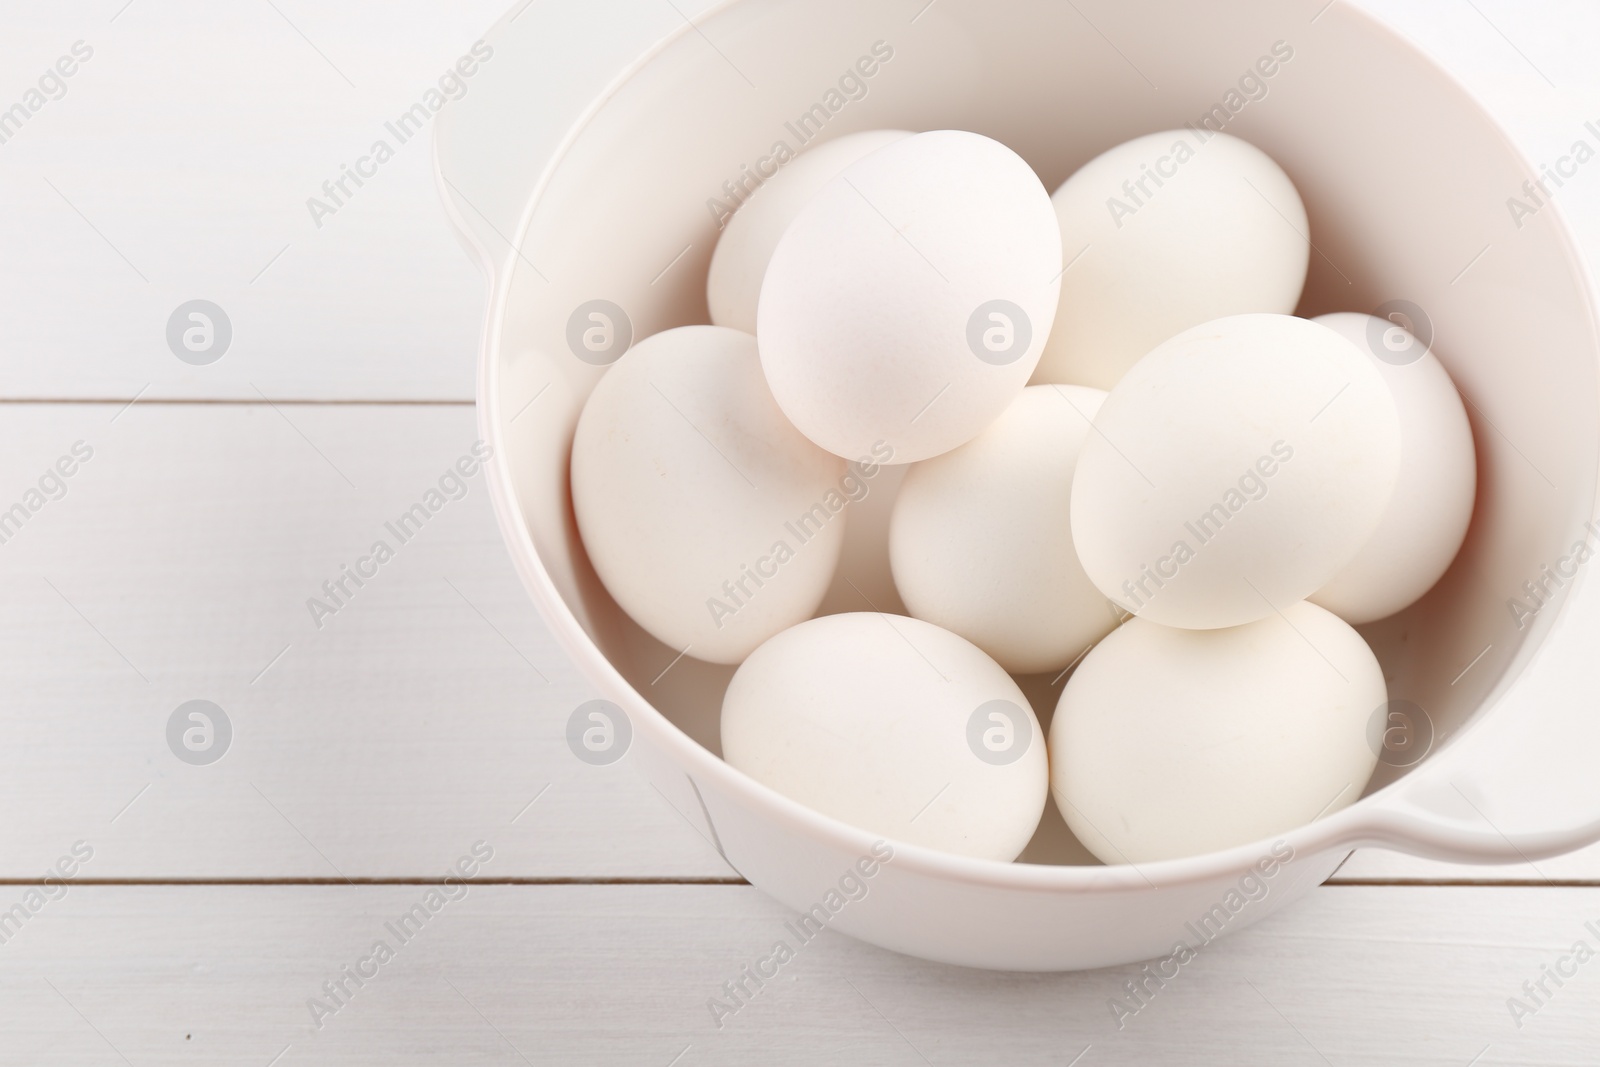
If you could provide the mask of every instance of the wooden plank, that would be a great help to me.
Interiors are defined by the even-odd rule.
[[[3,110],[78,41],[93,54],[66,80],[66,94],[47,103],[1,148],[0,189],[8,208],[0,217],[0,313],[8,334],[0,365],[0,395],[10,398],[200,397],[279,398],[470,399],[485,288],[444,218],[433,183],[430,129],[391,131],[388,126],[420,102],[509,6],[508,0],[392,4],[363,0],[332,6],[289,0],[238,6],[190,0],[156,3],[98,0],[88,4],[11,5],[0,21]],[[201,297],[221,307],[233,326],[231,348],[211,366],[190,366],[169,350],[165,327],[179,305]],[[393,152],[380,166],[371,162],[379,140]],[[370,174],[358,186],[344,175],[357,166]],[[333,215],[311,210],[312,198],[334,207]]]
[[[1186,1064],[1592,1065],[1600,1030],[1600,962],[1586,961],[1517,1026],[1506,1003],[1580,941],[1600,944],[1587,922],[1600,918],[1600,889],[1323,888],[1289,912],[1205,947],[1119,1025],[1108,1005],[1141,970],[1133,966],[1073,974],[999,974],[931,964],[891,954],[826,931],[802,946],[763,989],[717,1026],[707,1002],[785,936],[789,913],[747,886],[470,886],[401,942],[388,924],[425,899],[429,886],[370,887],[77,887],[45,906],[0,948],[0,1064],[434,1064],[796,1064],[829,1063]],[[321,1012],[307,1002],[386,941],[394,956]]]
[[[113,405],[4,405],[0,414],[0,511],[11,506],[79,440],[94,453],[66,482],[66,496],[46,504],[0,548],[0,674],[5,680],[6,743],[0,750],[0,877],[33,877],[76,839],[95,845],[92,877],[413,877],[437,871],[460,839],[495,833],[503,872],[526,877],[727,877],[726,865],[626,764],[595,768],[577,760],[563,743],[566,716],[592,693],[554,648],[500,546],[481,473],[404,545],[384,526],[420,501],[475,443],[475,414],[470,406],[169,405],[140,403],[122,412]],[[235,736],[225,758],[206,767],[181,763],[167,747],[167,721],[180,703],[212,700],[229,715]],[[318,629],[306,604],[381,539],[396,554]]]
[[[3,145],[0,190],[9,208],[0,217],[0,319],[7,323],[7,343],[0,355],[0,397],[211,397],[349,399],[471,399],[483,288],[444,220],[434,187],[426,134],[401,143],[384,126],[418,101],[511,4],[504,0],[397,6],[364,0],[333,6],[285,1],[273,6],[98,0],[89,4],[11,5],[0,32],[0,68],[14,74],[3,89],[6,107],[78,40],[94,50],[59,100],[51,100]],[[1532,160],[1558,160],[1600,109],[1600,86],[1587,53],[1600,17],[1585,5],[1492,5],[1481,14],[1447,0],[1365,0],[1363,5],[1398,26],[1438,56],[1511,129]],[[570,117],[568,85],[608,79],[576,58],[585,41],[584,15],[611,36],[657,18],[664,29],[677,17],[668,6],[640,3],[631,15],[616,0],[597,12],[597,0],[540,0],[537,16],[553,27],[527,65],[548,73],[540,100],[562,102],[526,112],[547,144]],[[234,345],[217,364],[184,365],[167,349],[164,326],[180,304],[198,297],[218,303],[232,320]],[[318,225],[307,203],[383,138],[393,142],[394,157]],[[1587,171],[1562,189],[1558,198],[1588,248],[1600,247],[1600,198]],[[673,6],[693,16],[707,0],[681,0]]]
[[[0,877],[31,877],[79,838],[97,846],[90,876],[101,878],[385,878],[429,875],[463,835],[503,829],[547,786],[500,847],[506,877],[731,878],[728,868],[626,765],[595,768],[573,759],[563,743],[565,715],[590,694],[528,603],[501,547],[480,475],[404,546],[383,526],[420,499],[475,440],[474,412],[467,406],[152,404],[0,405],[0,510],[11,505],[80,440],[94,455],[65,480],[66,496],[46,504],[0,550],[0,672],[6,683],[8,744],[0,748]],[[1337,877],[1370,880],[1600,881],[1600,848],[1526,869],[1445,867],[1384,853],[1358,854]],[[186,766],[167,749],[166,722],[180,703],[211,699],[232,719],[234,747],[212,766]],[[396,557],[318,629],[305,603],[381,538],[395,542]]]

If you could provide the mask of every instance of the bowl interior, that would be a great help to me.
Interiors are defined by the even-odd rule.
[[[532,198],[518,255],[508,262],[504,319],[492,325],[497,431],[537,556],[591,640],[659,713],[716,753],[721,695],[732,670],[677,656],[626,619],[593,574],[576,533],[566,483],[575,418],[604,368],[577,358],[568,343],[569,321],[583,304],[604,299],[624,311],[635,340],[673,326],[708,321],[703,284],[719,220],[779,157],[813,140],[876,127],[969,129],[1000,139],[1026,158],[1052,192],[1078,165],[1131,136],[1207,121],[1268,151],[1293,178],[1310,212],[1311,270],[1299,314],[1372,310],[1397,299],[1419,306],[1433,327],[1434,347],[1468,403],[1478,446],[1479,494],[1471,535],[1452,569],[1426,598],[1398,616],[1363,628],[1384,666],[1392,697],[1418,704],[1432,721],[1435,751],[1521,669],[1557,612],[1514,613],[1512,599],[1536,606],[1524,582],[1544,580],[1545,598],[1561,591],[1542,575],[1582,537],[1594,498],[1597,443],[1596,335],[1582,271],[1553,209],[1514,219],[1506,203],[1531,175],[1504,137],[1460,87],[1393,34],[1348,5],[1249,0],[1199,6],[1168,0],[1068,4],[1009,0],[739,0],[677,34],[626,76],[578,129]],[[850,518],[844,580],[830,592],[823,610],[902,610],[888,576],[883,534],[898,472],[891,468]],[[1025,860],[1091,863],[1051,807]],[[1030,677],[1022,683],[1046,723],[1062,681]],[[1382,765],[1371,789],[1403,772]]]

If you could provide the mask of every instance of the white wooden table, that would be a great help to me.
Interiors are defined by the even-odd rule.
[[[562,743],[567,713],[591,695],[526,602],[498,540],[480,476],[320,627],[306,606],[473,443],[472,368],[483,290],[436,207],[424,142],[407,145],[319,228],[305,206],[499,16],[502,0],[312,3],[307,0],[67,0],[0,11],[0,110],[82,40],[94,54],[0,146],[0,507],[23,501],[60,457],[93,450],[0,546],[0,1064],[927,1063],[1600,1064],[1600,962],[1585,963],[1518,1027],[1506,1004],[1581,939],[1600,950],[1600,849],[1522,869],[1459,869],[1381,853],[1358,853],[1303,905],[1209,949],[1120,1031],[1106,1004],[1136,968],[1063,975],[990,974],[929,965],[826,934],[747,1008],[718,1029],[705,1002],[776,936],[786,912],[746,884],[627,767],[583,765]],[[1488,103],[1535,161],[1558,157],[1600,113],[1600,12],[1580,0],[1383,0],[1369,5],[1420,41]],[[175,359],[164,334],[173,308],[199,297],[224,307],[234,336],[222,360],[202,367]],[[224,759],[191,766],[168,749],[168,718],[195,698],[223,708],[233,731]],[[1600,166],[1571,180],[1560,201],[1590,252],[1600,248]],[[443,876],[475,850],[482,859],[465,891]],[[420,903],[430,919],[402,940],[390,927]],[[43,876],[66,857],[72,877]]]

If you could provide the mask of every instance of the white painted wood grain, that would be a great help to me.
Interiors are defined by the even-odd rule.
[[[8,331],[0,359],[0,397],[210,397],[255,398],[254,385],[277,398],[470,399],[484,288],[445,223],[431,176],[427,136],[412,138],[320,228],[306,202],[387,134],[383,125],[416,102],[513,2],[478,0],[448,4],[357,0],[333,6],[286,0],[222,4],[185,0],[79,0],[73,3],[8,5],[0,15],[0,110],[19,100],[43,71],[81,39],[95,55],[0,151],[0,317]],[[1362,0],[1433,53],[1501,119],[1534,162],[1558,159],[1600,113],[1600,76],[1591,60],[1600,14],[1581,0],[1520,4],[1505,0]],[[526,121],[547,145],[573,116],[578,82],[598,90],[609,74],[574,62],[588,39],[612,39],[701,10],[709,0],[538,0],[528,15],[549,27],[529,65],[538,71]],[[178,304],[196,297],[220,303],[233,320],[235,344],[220,362],[204,368],[182,364],[165,348],[164,323]],[[1587,168],[1561,190],[1559,200],[1587,249],[1600,248],[1600,173]]]
[[[220,397],[255,399],[257,385],[274,397],[325,399],[470,399],[486,288],[448,225],[435,188],[430,127],[403,139],[387,126],[425,98],[517,0],[310,3],[305,0],[263,0],[221,5],[200,0],[96,0],[68,4],[8,5],[0,16],[0,111],[16,103],[46,69],[81,40],[94,54],[0,151],[0,320],[7,322],[7,344],[0,354],[0,396],[37,398]],[[705,0],[650,5],[646,15],[630,14],[625,0],[537,0],[543,30],[520,59],[531,95],[522,136],[547,150],[614,72],[569,62],[588,31],[643,49]],[[220,305],[233,323],[233,345],[217,364],[193,368],[172,356],[163,331],[179,304],[198,297]],[[358,185],[342,177],[381,141],[394,153]],[[446,96],[470,95],[496,68],[492,50],[472,77],[442,87]],[[506,164],[532,176],[542,161],[508,157]],[[332,216],[310,210],[312,197],[337,208]],[[328,195],[323,183],[344,179],[344,189]]]
[[[0,726],[0,877],[31,877],[80,837],[96,845],[93,877],[380,877],[434,873],[463,838],[488,837],[501,848],[503,871],[521,876],[727,876],[727,867],[625,764],[596,769],[573,758],[563,742],[566,716],[591,693],[552,645],[500,547],[481,473],[409,543],[402,546],[383,526],[419,500],[475,441],[475,414],[470,406],[165,405],[140,403],[122,413],[109,405],[0,405],[0,510],[8,507],[79,439],[95,449],[60,500],[48,504],[0,549]],[[165,721],[180,702],[211,699],[231,716],[236,738],[221,762],[199,768],[180,763],[165,746]],[[315,628],[305,601],[382,537],[397,553],[340,612]]]
[[[924,963],[825,932],[798,951],[765,988],[718,1029],[706,1004],[741,968],[770,953],[792,915],[746,886],[472,887],[403,945],[385,925],[423,899],[425,886],[377,887],[73,887],[0,948],[0,1064],[341,1064],[789,1064],[1228,1065],[1592,1065],[1600,1038],[1600,961],[1589,961],[1518,1030],[1505,1003],[1578,941],[1600,942],[1584,923],[1600,918],[1600,890],[1321,888],[1293,910],[1202,949],[1119,1030],[1108,1004],[1138,967],[1068,974],[997,974]],[[396,955],[315,1030],[307,1001],[383,939]]]
[[[348,886],[341,879],[437,877],[478,839],[494,844],[485,878],[707,880],[732,873],[626,766],[588,768],[565,752],[560,724],[587,692],[527,603],[499,545],[480,477],[319,631],[303,602],[427,490],[476,435],[468,406],[140,405],[0,404],[0,511],[81,439],[96,455],[0,554],[0,879],[36,879],[78,840],[93,843],[84,879],[334,879],[330,886],[75,886],[0,944],[0,1064],[804,1063],[1591,1064],[1600,1034],[1600,963],[1589,963],[1518,1030],[1505,1002],[1600,920],[1600,888],[1551,888],[1545,880],[1600,882],[1600,848],[1525,868],[1459,868],[1376,851],[1356,854],[1334,881],[1520,880],[1525,887],[1328,886],[1289,912],[1206,950],[1119,1032],[1106,1005],[1135,968],[1075,975],[999,975],[928,965],[825,934],[720,1031],[705,1000],[781,935],[785,911],[751,888],[732,885],[473,886],[316,1032],[305,1002],[429,890],[420,885]],[[482,291],[439,215],[420,142],[320,231],[303,215],[305,198],[485,28],[505,3],[206,6],[193,0],[90,0],[0,12],[0,102],[79,36],[96,44],[97,60],[0,155],[0,397],[469,399]],[[1535,161],[1557,156],[1600,110],[1591,4],[1364,0],[1440,57],[1504,121]],[[174,304],[198,295],[220,301],[235,317],[236,349],[211,368],[187,368],[166,352],[160,330]],[[238,732],[228,756],[209,768],[178,763],[162,737],[171,708],[196,696],[224,705]],[[1600,171],[1574,179],[1560,200],[1586,248],[1600,247]],[[0,912],[29,891],[0,884]]]
[[[0,24],[0,110],[10,106],[77,40],[94,50],[59,100],[48,102],[0,151],[0,316],[8,325],[0,375],[4,396],[57,397],[202,396],[255,397],[252,381],[273,396],[469,399],[484,287],[440,212],[433,184],[428,131],[402,142],[384,127],[418,101],[509,5],[508,0],[313,3],[297,0],[220,5],[199,0],[96,0],[73,3],[5,6]],[[197,297],[218,303],[233,321],[234,344],[218,364],[193,368],[175,358],[164,341],[167,318],[179,304]],[[306,203],[383,138],[395,154],[319,225]]]
[[[505,878],[732,877],[725,863],[626,766],[591,768],[564,747],[565,716],[591,693],[552,643],[505,558],[480,476],[405,546],[383,525],[417,502],[475,441],[474,412],[466,405],[137,404],[0,404],[0,511],[15,502],[81,440],[94,454],[69,480],[65,497],[47,504],[0,548],[0,674],[5,686],[0,774],[0,878],[33,878],[77,839],[97,848],[88,877],[149,879],[422,877],[436,872],[465,835],[485,836],[498,846]],[[1600,849],[1521,868],[1449,868],[1387,853],[1360,854],[1338,878],[1600,881]],[[217,702],[237,731],[230,752],[213,766],[185,766],[166,748],[165,721],[181,702],[198,698]],[[380,538],[394,543],[396,557],[318,629],[305,603]]]

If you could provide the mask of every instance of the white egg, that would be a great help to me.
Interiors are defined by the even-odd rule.
[[[998,415],[1027,383],[1054,318],[1060,271],[1060,238],[1047,193],[1025,161],[995,140],[963,131],[934,131],[903,138],[856,162],[815,195],[785,232],[768,265],[757,312],[761,359],[777,403],[800,430],[819,445],[849,459],[870,453],[874,444],[887,444],[896,464],[925,459],[965,443]]]
[[[1365,351],[1390,388],[1396,403],[1401,437],[1400,466],[1396,488],[1375,532],[1353,560],[1309,599],[1356,625],[1397,613],[1424,595],[1447,570],[1465,538],[1473,510],[1476,486],[1476,466],[1472,433],[1465,407],[1450,378],[1430,346],[1393,321],[1356,313],[1336,313],[1315,318]]]
[[[1299,195],[1281,167],[1253,145],[1229,134],[1189,128],[1145,135],[1108,150],[1073,174],[1052,197],[1061,230],[1065,270],[1055,324],[1034,377],[1035,382],[1067,382],[1110,390],[1133,363],[1170,336],[1207,321],[1245,313],[1293,313],[1307,276],[1310,246],[1307,215]]]
[[[1316,592],[1353,559],[1372,534],[1389,503],[1399,470],[1400,427],[1390,390],[1365,353],[1326,326],[1291,316],[1245,314],[1208,323],[1169,339],[1133,366],[1108,396],[1095,420],[1096,431],[1085,443],[1072,486],[1071,525],[1081,563],[1095,585],[1126,611],[1167,625],[1200,628],[1231,626],[1258,620]]]
[[[1071,486],[1077,459],[1106,393],[1085,387],[1046,385],[1026,388],[992,424],[966,445],[911,466],[897,498],[890,528],[890,558],[896,586],[913,616],[951,630],[976,644],[1008,671],[1022,674],[1061,669],[1114,627],[1121,614],[1086,576],[1074,549],[1070,520]]]
[[[571,482],[575,516],[588,557],[612,598],[646,631],[674,649],[710,662],[736,663],[767,638],[813,614],[827,587],[838,559],[844,530],[843,461],[811,444],[783,418],[764,382],[753,336],[720,327],[687,326],[656,334],[635,345],[601,377],[579,418],[572,449]]]
[[[783,233],[805,205],[829,181],[855,161],[888,144],[912,135],[906,130],[873,130],[847,134],[807,148],[763,183],[728,221],[712,254],[707,283],[707,299],[712,323],[755,334],[758,298],[768,262]]]
[[[852,613],[816,618],[779,634],[752,653],[733,676],[722,705],[721,736],[723,756],[733,766],[785,796],[849,824],[889,838],[973,857],[1009,861],[1020,853],[1037,828],[1049,788],[1045,740],[1024,694],[1001,668],[965,639],[917,619],[876,613]]]
[[[1380,665],[1359,634],[1331,613],[1303,601],[1250,625],[1214,630],[1182,630],[1134,618],[1115,631],[1086,655],[1062,693],[1049,734],[1052,793],[1065,820],[1085,847],[1107,864],[1150,862],[1188,856],[1256,841],[1304,825],[1357,800],[1377,763],[1369,729],[1388,699]]]

